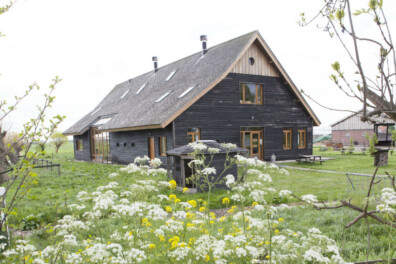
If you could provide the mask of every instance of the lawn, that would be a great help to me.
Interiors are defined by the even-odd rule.
[[[286,165],[313,169],[326,170],[357,173],[372,174],[375,170],[373,157],[369,154],[363,154],[360,152],[355,151],[353,154],[343,154],[339,151],[327,150],[329,151],[320,151],[319,148],[314,148],[313,153],[315,155],[320,155],[323,157],[327,157],[332,159],[328,160],[321,165],[319,163],[311,164],[305,164],[296,162],[284,163]],[[378,173],[383,175],[387,172],[392,175],[396,175],[396,154],[392,155],[389,153],[388,165],[379,168]]]
[[[14,229],[32,229],[31,221],[39,223],[39,228],[32,234],[31,239],[38,248],[43,248],[52,241],[48,232],[48,228],[55,226],[62,217],[72,212],[68,205],[77,203],[76,196],[78,192],[83,191],[92,192],[111,181],[108,177],[109,173],[118,172],[122,165],[115,165],[99,164],[88,162],[78,162],[73,160],[73,146],[71,142],[60,148],[58,155],[53,153],[52,148],[48,147],[46,158],[61,164],[61,175],[57,176],[57,170],[35,169],[39,176],[39,183],[32,188],[26,199],[18,205],[17,214],[10,217],[10,222]],[[345,229],[344,225],[356,217],[357,213],[345,208],[334,210],[317,211],[307,207],[298,207],[280,211],[280,216],[285,219],[285,227],[295,230],[306,231],[311,227],[317,227],[326,235],[335,240],[340,247],[342,257],[348,261],[365,260],[367,245],[367,226],[363,220],[349,229]],[[348,182],[345,174],[338,174],[318,172],[311,172],[289,169],[289,176],[275,170],[270,172],[273,182],[270,186],[278,190],[290,190],[297,195],[314,194],[321,200],[330,201],[350,197],[357,198],[355,193],[347,192]],[[320,152],[323,156],[336,158],[321,165],[299,165],[303,167],[308,167],[317,169],[336,170],[337,162],[342,169],[338,168],[339,172],[349,167],[354,172],[367,172],[374,169],[372,165],[368,164],[372,157],[360,154],[344,155],[331,151],[327,152]],[[370,220],[371,242],[370,259],[383,259],[387,257],[390,239],[389,234],[389,229]],[[211,193],[211,209],[230,207],[222,203],[223,198],[231,196],[228,190],[218,190]],[[177,191],[177,196],[183,203],[190,200],[205,201],[207,197],[206,193],[192,194],[184,194]],[[148,177],[131,175],[124,179],[122,184],[125,188],[139,180],[144,180]],[[116,229],[123,224],[115,220],[108,219],[103,228],[109,232],[112,228]],[[276,194],[274,197],[267,197],[267,203],[278,203],[279,199]],[[149,202],[157,202],[156,197],[149,194],[143,194]],[[164,190],[161,194],[168,195],[172,194],[173,190]],[[390,157],[390,163],[396,163],[395,157]],[[256,178],[248,178],[247,181],[254,181]],[[290,199],[288,203],[293,203],[297,200]],[[248,198],[248,204],[254,201]],[[297,166],[296,162],[289,165]],[[167,178],[155,179],[157,181]]]

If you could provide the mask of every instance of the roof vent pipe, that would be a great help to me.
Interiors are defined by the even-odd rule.
[[[205,55],[207,51],[207,37],[206,35],[202,35],[201,34],[200,39],[202,43],[202,55]]]
[[[153,56],[152,59],[152,60],[154,63],[154,72],[156,73],[158,70],[158,60],[157,56]]]

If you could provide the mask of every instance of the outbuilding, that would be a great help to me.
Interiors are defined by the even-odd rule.
[[[168,176],[170,179],[172,175],[178,186],[183,188],[186,187],[193,191],[201,192],[207,189],[207,185],[203,178],[193,179],[194,171],[188,164],[195,158],[193,154],[194,150],[190,145],[185,145],[170,150],[166,152],[167,158],[167,166]],[[201,140],[200,142],[207,146],[206,150],[201,152],[205,157],[205,164],[216,170],[216,174],[211,175],[210,180],[212,182],[217,182],[214,188],[227,188],[223,179],[226,175],[231,174],[237,177],[238,173],[237,163],[232,165],[232,166],[225,170],[225,164],[227,155],[234,157],[238,154],[243,155],[247,154],[247,150],[242,148],[226,149],[224,145],[213,140]],[[211,148],[215,148],[219,150],[217,154],[213,154],[208,150]]]

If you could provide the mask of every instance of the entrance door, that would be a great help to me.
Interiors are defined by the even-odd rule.
[[[262,160],[263,158],[263,133],[261,128],[248,127],[246,128],[241,128],[241,146],[246,149],[248,150],[248,155],[252,158],[256,158]]]
[[[92,127],[91,132],[91,146],[92,160],[96,162],[107,162],[109,158],[110,151],[109,144],[109,133],[107,132],[102,132],[98,131],[96,127]]]
[[[155,158],[155,152],[154,137],[149,137],[148,140],[149,157],[151,160]]]

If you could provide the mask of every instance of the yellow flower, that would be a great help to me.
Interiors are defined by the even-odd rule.
[[[269,259],[270,257],[270,255],[268,255],[267,254],[266,259]]]
[[[176,242],[178,243],[180,240],[181,239],[177,236],[173,236],[175,237],[169,239],[169,243]]]
[[[212,219],[216,219],[216,217],[215,213],[211,212],[210,211],[210,216]]]
[[[181,244],[180,242],[180,247],[185,247],[186,245],[185,241],[184,243],[183,241]]]
[[[143,218],[142,221],[142,226],[144,226],[148,227],[152,225],[147,218]]]
[[[200,207],[199,210],[201,213],[205,211],[206,209],[206,207],[202,206],[204,207]]]
[[[219,218],[219,222],[223,222],[226,218],[225,216],[221,216],[223,217]]]
[[[193,223],[188,222],[187,225],[187,227],[194,227],[196,225]]]
[[[112,243],[110,241],[106,244],[110,245]]]
[[[192,219],[195,217],[195,214],[191,213],[192,212],[187,212],[186,215],[187,218],[191,220]]]
[[[172,195],[169,195],[169,199],[170,201],[178,199],[176,198],[178,197],[174,194],[170,194]]]
[[[283,218],[279,218],[278,220],[279,222],[283,222],[285,220]]]
[[[267,245],[269,245],[269,242],[267,241],[264,243]]]
[[[165,241],[165,240],[164,236],[159,236],[160,241],[163,241],[161,242]]]
[[[132,232],[130,230],[129,235],[130,236],[132,236]]]
[[[275,230],[274,233],[277,234],[279,233],[279,230]]]
[[[179,203],[180,202],[182,201],[179,199],[175,199],[175,204]]]
[[[182,192],[185,193],[189,191],[189,188],[185,187],[186,188],[183,188]]]
[[[226,197],[222,199],[222,203],[225,204],[229,204],[230,203],[230,199],[227,197]]]
[[[156,247],[155,244],[149,244],[149,249],[154,249]]]
[[[258,202],[253,202],[252,205],[252,207],[256,207],[254,206],[258,205]]]
[[[205,256],[205,260],[207,263],[210,259],[210,256],[208,255]]]
[[[190,238],[189,241],[189,245],[193,245],[195,242],[195,238]]]
[[[172,207],[170,206],[166,206],[165,210],[167,210],[165,211],[169,213],[172,212]]]
[[[171,180],[170,182],[169,180],[170,187],[171,189],[175,189],[177,185],[176,181],[175,180]]]
[[[189,200],[188,202],[191,206],[195,208],[197,206],[197,202],[194,200]]]

